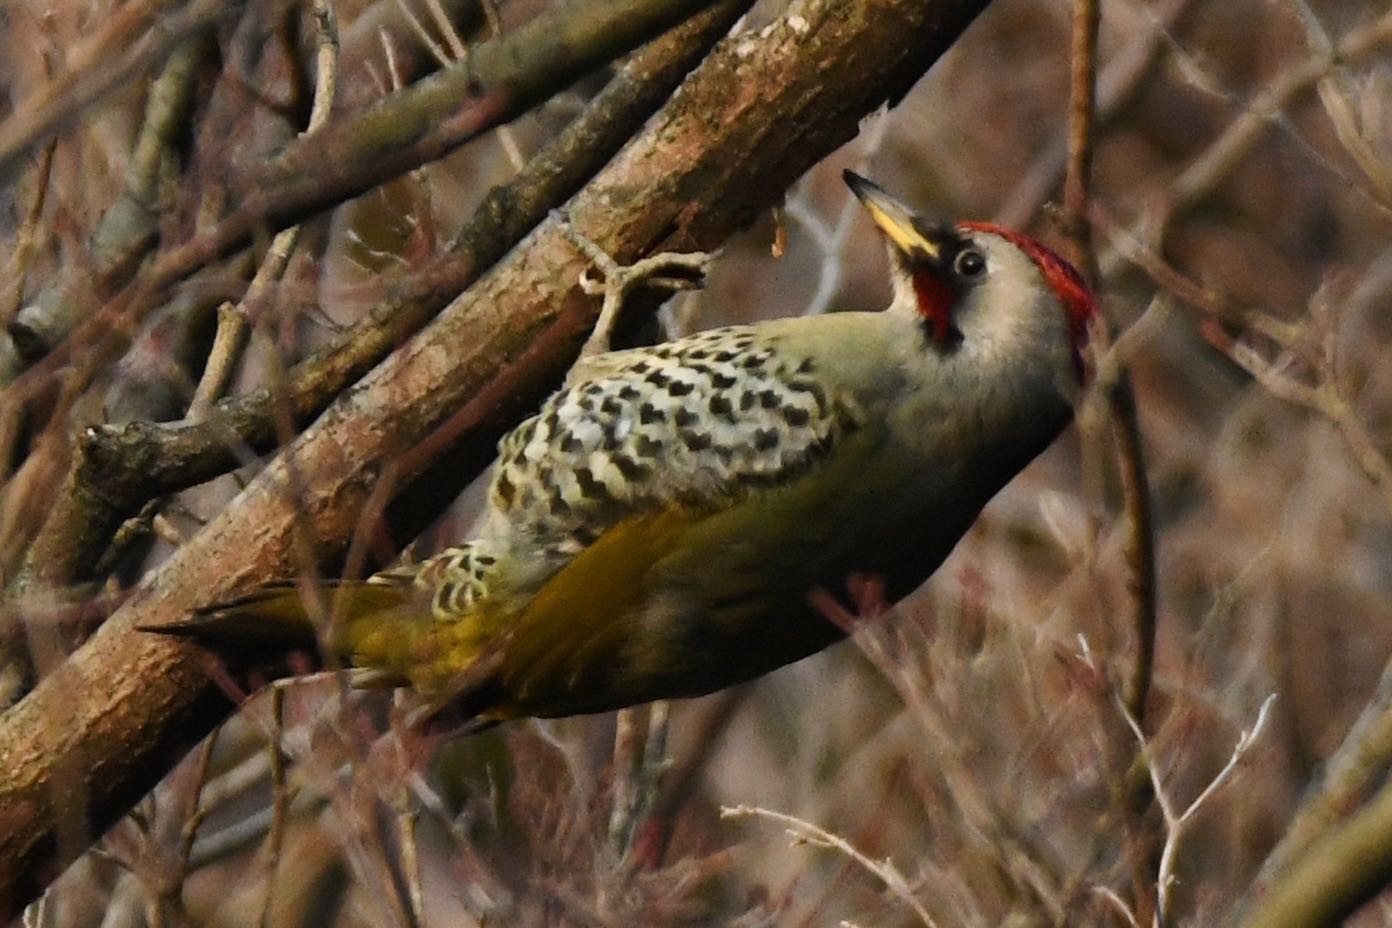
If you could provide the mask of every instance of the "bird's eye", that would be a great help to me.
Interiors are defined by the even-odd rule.
[[[957,256],[954,265],[956,272],[963,277],[972,278],[979,276],[986,269],[986,260],[981,252],[972,248],[962,250]]]

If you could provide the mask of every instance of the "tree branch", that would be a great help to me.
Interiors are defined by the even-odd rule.
[[[1392,879],[1392,782],[1386,783],[1370,802],[1343,822],[1328,828],[1320,839],[1281,876],[1276,880],[1248,917],[1241,922],[1243,928],[1309,928],[1339,924],[1364,904],[1379,895]]]

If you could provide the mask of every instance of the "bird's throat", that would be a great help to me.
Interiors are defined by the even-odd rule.
[[[923,271],[915,271],[911,277],[919,315],[925,322],[929,335],[939,348],[949,348],[959,337],[952,320],[952,309],[957,297],[950,284],[935,274]]]

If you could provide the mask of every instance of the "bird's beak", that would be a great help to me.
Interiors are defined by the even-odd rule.
[[[944,250],[944,234],[947,230],[935,230],[916,220],[914,214],[907,206],[874,183],[849,170],[844,170],[843,178],[852,191],[869,212],[873,220],[893,244],[908,258],[923,260],[935,264],[941,261]]]

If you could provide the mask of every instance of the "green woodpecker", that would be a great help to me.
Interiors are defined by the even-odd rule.
[[[922,218],[870,182],[847,171],[845,178],[888,241],[894,298],[884,311],[839,313],[715,329],[667,343],[582,358],[566,386],[501,442],[482,527],[476,539],[423,562],[337,586],[333,647],[375,683],[410,686],[420,698],[419,720],[439,716],[449,724],[596,712],[662,698],[696,696],[752,678],[810,654],[843,635],[808,599],[818,587],[837,591],[854,574],[882,577],[891,599],[909,593],[938,567],[992,496],[1052,441],[1069,422],[1083,372],[1081,353],[1094,301],[1077,273],[1054,253],[1025,235],[978,222],[949,226]],[[280,584],[161,631],[204,639],[309,626],[294,586]]]

